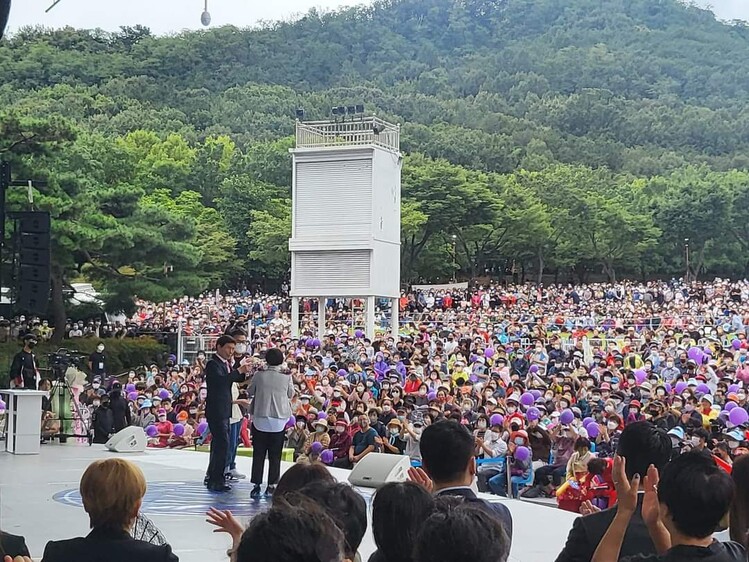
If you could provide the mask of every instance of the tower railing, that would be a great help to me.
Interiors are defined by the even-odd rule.
[[[351,146],[375,145],[393,152],[399,152],[400,142],[400,125],[394,125],[374,117],[364,117],[360,119],[355,118],[349,121],[334,121],[296,122],[296,148],[317,148]]]

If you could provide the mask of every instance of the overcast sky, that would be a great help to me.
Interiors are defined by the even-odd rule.
[[[13,0],[8,31],[27,25],[42,25],[52,27],[72,26],[78,28],[100,28],[116,32],[121,25],[145,25],[158,34],[189,29],[201,29],[200,19],[204,0],[63,0],[47,14],[43,11],[52,4],[53,0]],[[329,9],[341,6],[361,4],[365,0],[208,0],[213,25],[233,24],[241,27],[251,25],[261,20],[287,19],[305,12],[312,7]],[[710,5],[720,19],[749,19],[749,0],[696,0],[699,5]]]

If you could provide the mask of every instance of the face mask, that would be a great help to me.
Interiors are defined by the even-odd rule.
[[[357,391],[359,392],[363,392],[364,390],[364,386],[360,386],[362,385],[358,386],[357,387]]]
[[[687,412],[692,412],[694,409],[694,405],[692,404],[688,404],[684,406],[684,410]]]
[[[645,391],[641,391],[641,397],[644,398],[649,398],[650,396],[650,392]]]
[[[339,413],[341,413],[345,412],[345,406],[341,405],[336,408]]]
[[[635,380],[633,379],[629,379],[628,381],[628,385],[630,386],[634,386],[635,384]]]
[[[692,436],[694,437],[691,437],[690,442],[694,447],[699,446],[700,442],[700,438],[696,436]]]
[[[510,414],[512,414],[516,412],[517,410],[518,409],[514,406],[508,406],[507,408],[507,412]]]
[[[99,384],[101,383],[93,383],[92,386],[93,389],[99,389],[101,385]]]
[[[316,428],[316,432],[319,433],[323,433],[327,430],[325,428],[321,426],[317,426]]]
[[[99,353],[100,353],[104,351],[104,346],[102,345],[100,345],[96,348]]]
[[[471,410],[471,406],[469,405],[464,405],[463,404],[462,409],[465,412],[469,412]]]
[[[681,409],[682,405],[682,403],[680,402],[674,402],[673,404],[673,408],[678,410]]]
[[[636,408],[630,408],[630,413],[634,415],[637,415],[639,412],[640,411]]]
[[[546,400],[552,400],[554,395],[552,394],[546,394],[545,397]]]
[[[482,429],[486,429],[487,423],[483,421],[479,421],[477,425],[477,428]]]
[[[665,396],[665,391],[661,390],[658,390],[656,393],[656,394],[658,397],[662,397]]]
[[[608,422],[607,424],[607,428],[612,431],[617,429],[618,427],[618,423],[616,422]]]
[[[612,390],[616,390],[615,391],[619,389],[619,383],[613,383],[611,384]]]
[[[183,387],[180,389],[180,393],[184,394],[188,392],[188,387]]]
[[[390,405],[386,405],[384,406],[383,407],[383,413],[389,413],[391,411],[391,407]]]
[[[595,402],[599,402],[601,400],[601,396],[599,395],[594,395],[593,394],[592,399]]]
[[[306,426],[305,422],[301,421],[300,421],[296,423],[297,428],[302,429]]]
[[[740,443],[736,441],[728,441],[728,445],[729,449],[735,449],[739,447]]]
[[[390,434],[394,436],[395,436],[399,435],[400,431],[400,430],[396,428],[392,428],[391,430],[390,428]]]
[[[744,401],[746,398],[746,394],[745,393],[741,393],[737,394],[738,401]]]
[[[339,391],[334,391],[333,394],[333,396],[337,398],[341,396],[341,392]]]
[[[167,420],[166,416],[159,416],[159,421],[163,422]]]
[[[400,394],[400,392],[398,391],[394,391],[393,390],[392,395],[395,398],[399,398]]]
[[[388,390],[390,388],[389,383],[382,383],[382,385],[381,385],[383,390]]]
[[[195,409],[190,409],[189,411],[191,415],[193,415],[197,414],[197,410]]]
[[[200,360],[201,361],[205,359],[205,355],[201,354],[200,353],[197,357],[199,361]]]
[[[373,387],[374,382],[370,380],[369,379],[366,383],[366,386],[369,388]]]
[[[519,437],[514,439],[514,443],[517,445],[523,445],[524,443],[524,439],[521,437]]]
[[[670,369],[673,368],[674,365],[673,362],[667,362],[666,365],[666,367]]]
[[[340,434],[344,433],[345,429],[344,427],[338,426],[335,429],[336,433]]]
[[[99,407],[100,403],[100,401],[94,401],[93,404],[94,407]]]
[[[419,395],[423,396],[426,395],[426,389],[420,389],[419,391]]]
[[[605,411],[608,413],[614,413],[615,410],[614,406],[610,405],[606,405],[608,406],[605,406]]]
[[[560,402],[560,407],[563,409],[567,409],[569,406],[570,405],[565,402]]]

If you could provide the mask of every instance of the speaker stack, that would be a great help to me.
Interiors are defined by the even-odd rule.
[[[13,218],[17,220],[16,227],[19,265],[17,278],[16,295],[16,310],[34,314],[44,314],[48,311],[50,296],[51,266],[51,223],[49,213],[38,211],[13,213]]]

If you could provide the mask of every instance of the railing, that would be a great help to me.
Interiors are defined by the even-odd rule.
[[[349,121],[329,121],[307,122],[296,121],[296,148],[317,148],[347,146],[375,145],[394,152],[399,152],[400,126],[391,124],[375,117],[366,117]]]

